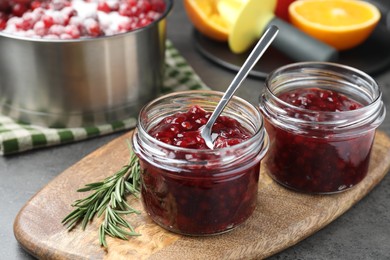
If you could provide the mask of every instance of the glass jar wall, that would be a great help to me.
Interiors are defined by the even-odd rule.
[[[368,75],[356,69],[346,66],[330,63],[306,62],[292,64],[280,68],[269,74],[266,80],[264,93],[260,97],[260,108],[265,118],[265,125],[270,138],[270,148],[264,163],[271,177],[282,185],[298,191],[310,193],[332,193],[344,191],[356,185],[367,175],[370,158],[370,154],[376,129],[382,122],[385,116],[385,107],[381,99],[381,92],[376,82]]]
[[[142,200],[145,210],[154,221],[164,228],[177,233],[189,235],[210,235],[228,231],[242,223],[251,216],[256,206],[260,166],[260,162],[268,149],[268,137],[263,125],[261,113],[256,107],[237,97],[233,98],[221,115],[234,120],[251,133],[251,137],[243,142],[225,148],[207,149],[182,148],[157,140],[150,133],[162,120],[180,118],[190,109],[194,106],[198,106],[209,112],[213,111],[223,93],[211,91],[185,91],[164,96],[146,105],[140,113],[138,124],[133,137],[133,148],[140,160],[141,170],[141,190]]]

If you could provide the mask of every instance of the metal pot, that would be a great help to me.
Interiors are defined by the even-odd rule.
[[[159,94],[163,81],[166,33],[166,17],[172,8],[173,0],[166,0],[166,10],[160,19],[145,27],[134,31],[105,37],[73,40],[50,40],[26,38],[0,33],[0,113],[22,122],[52,127],[76,127],[108,123],[138,115],[139,108]]]

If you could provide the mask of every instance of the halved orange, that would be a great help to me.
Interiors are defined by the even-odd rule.
[[[379,21],[381,15],[378,9],[370,3],[358,0],[300,0],[292,3],[289,7],[289,14],[291,23],[295,26],[313,37],[330,45],[339,50],[346,50],[354,47],[365,41],[373,31]]]
[[[203,34],[208,37],[215,40],[222,41],[227,41],[231,24],[222,17],[219,12],[217,6],[219,0],[184,0],[184,6],[188,17],[193,24],[196,29]]]

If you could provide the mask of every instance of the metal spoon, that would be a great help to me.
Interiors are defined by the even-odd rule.
[[[236,91],[240,86],[243,81],[247,76],[250,71],[260,58],[272,42],[276,36],[279,30],[275,25],[271,25],[266,31],[260,39],[235,77],[214,110],[208,121],[205,125],[200,128],[200,136],[204,139],[206,144],[210,149],[214,149],[214,142],[218,135],[217,133],[212,134],[212,127],[219,116]]]

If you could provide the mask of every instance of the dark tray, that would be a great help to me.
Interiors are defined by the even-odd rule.
[[[371,75],[379,73],[390,65],[390,32],[386,25],[386,19],[382,19],[370,37],[363,43],[357,47],[349,50],[340,52],[338,60],[335,62],[342,64],[351,66],[361,70]],[[202,55],[211,61],[223,67],[231,70],[237,72],[249,54],[249,51],[241,54],[235,54],[230,51],[227,43],[214,41],[202,35],[195,29],[193,35],[196,48]],[[255,77],[264,79],[268,73],[279,67],[295,62],[281,52],[271,46],[249,74]]]

